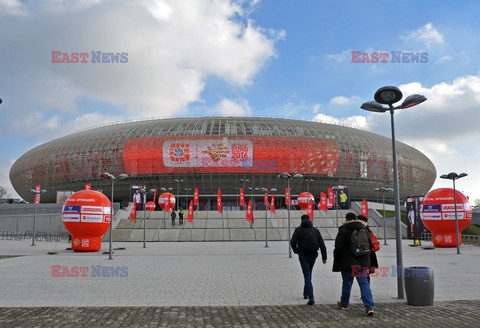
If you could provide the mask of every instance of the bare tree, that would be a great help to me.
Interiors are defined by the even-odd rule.
[[[7,198],[11,195],[8,192],[7,188],[2,186],[0,186],[0,198]]]

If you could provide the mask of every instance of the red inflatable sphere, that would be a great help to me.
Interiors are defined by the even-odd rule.
[[[174,194],[173,194],[169,192],[165,192],[160,195],[158,199],[158,202],[162,210],[167,211],[172,210],[170,209],[174,208],[176,201]]]
[[[111,202],[105,195],[97,191],[89,190],[83,190],[74,193],[65,201],[62,212],[62,220],[66,229],[72,236],[72,248],[74,251],[87,252],[93,252],[101,250],[102,237],[109,228],[111,217]]]
[[[151,201],[150,201],[146,203],[146,210],[149,211],[154,211],[156,207],[156,206],[155,202]]]
[[[454,190],[451,188],[441,188],[428,192],[421,203],[420,212],[423,224],[432,234],[432,238],[433,244],[437,247],[456,247],[456,225],[455,221]],[[459,232],[459,244],[463,243],[461,233],[470,223],[472,216],[472,212],[468,200],[460,191],[456,190],[456,203]]]
[[[314,196],[311,193],[307,192],[303,192],[298,195],[297,200],[298,204],[302,211],[303,210],[307,210],[309,201],[312,200],[313,204],[315,204]]]

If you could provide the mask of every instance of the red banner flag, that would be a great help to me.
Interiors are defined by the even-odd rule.
[[[199,192],[197,186],[194,190],[194,195],[193,204],[196,206],[200,205],[199,204]]]
[[[217,195],[217,208],[219,213],[223,213],[222,197],[221,190],[222,189],[218,188]]]
[[[291,203],[291,197],[290,192],[288,188],[285,188],[285,204],[288,205]]]
[[[86,183],[85,186],[85,190],[91,190],[91,183]]]
[[[270,212],[273,214],[275,214],[275,206],[274,193],[272,193],[270,205]]]
[[[366,199],[364,198],[362,202],[362,206],[361,213],[362,215],[368,218],[368,204]]]
[[[132,210],[131,211],[130,216],[130,220],[133,222],[137,221],[136,220],[136,202],[133,202]]]
[[[266,189],[264,197],[264,205],[267,206],[269,205],[268,196],[268,189]]]
[[[323,192],[321,192],[320,195],[320,205],[319,203],[320,210],[326,212],[327,210],[327,197],[325,193]]]
[[[38,185],[36,185],[35,189],[34,204],[38,204],[40,203],[40,199],[41,187],[39,183]]]
[[[328,187],[328,192],[327,207],[329,208],[333,208],[335,203],[334,192],[332,188]]]
[[[194,205],[193,200],[191,200],[189,205],[188,212],[188,216],[187,218],[188,222],[192,223],[194,218],[193,212],[194,210]]]
[[[307,215],[308,215],[311,221],[313,221],[314,217],[313,206],[313,201],[311,198],[308,203],[307,211]]]
[[[243,207],[244,206],[245,206],[244,190],[245,189],[241,188],[239,190],[240,194],[239,205]]]
[[[246,221],[253,223],[254,221],[253,215],[252,200],[249,200],[248,203],[246,215]]]
[[[157,189],[155,186],[154,190],[155,189],[153,198],[153,202],[155,202],[157,198],[156,197],[157,193]]]

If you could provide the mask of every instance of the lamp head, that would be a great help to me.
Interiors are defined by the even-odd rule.
[[[282,173],[278,175],[277,174],[277,178],[288,179],[292,178],[290,177],[292,176],[288,173],[284,172]]]
[[[392,86],[386,86],[377,90],[374,96],[374,98],[377,103],[390,105],[399,101],[402,99],[403,95],[399,88]]]
[[[361,106],[362,109],[374,112],[378,112],[382,113],[387,111],[388,109],[386,108],[382,105],[375,101],[370,101],[363,103]]]
[[[395,109],[400,109],[409,108],[417,105],[427,100],[427,99],[425,96],[417,94],[413,94],[415,95],[411,95],[406,98],[405,99],[400,106],[395,107]]]
[[[115,179],[115,177],[111,174],[108,172],[103,172],[101,175],[101,177],[108,180]]]

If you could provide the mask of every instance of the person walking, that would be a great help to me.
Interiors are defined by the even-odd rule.
[[[337,302],[337,306],[341,309],[348,310],[349,302],[353,280],[355,277],[360,288],[362,301],[365,308],[365,313],[368,317],[373,315],[374,302],[371,290],[367,280],[368,271],[371,269],[370,258],[370,252],[372,245],[370,235],[362,222],[358,220],[354,213],[350,212],[346,214],[346,221],[339,229],[335,240],[333,270],[335,272],[341,272],[342,278],[342,286],[341,299]]]
[[[179,213],[179,224],[182,225],[183,225],[183,222],[184,212],[183,208],[180,208]]]
[[[175,226],[176,212],[173,210],[172,209],[171,216],[172,222],[172,226]]]
[[[321,251],[323,265],[327,263],[327,252],[324,241],[319,230],[313,227],[312,220],[311,222],[308,215],[302,215],[300,226],[296,228],[291,239],[290,244],[294,253],[298,255],[304,278],[304,286],[303,293],[304,299],[308,299],[307,305],[312,305],[315,303],[314,298],[314,294],[312,280],[312,274],[314,265],[318,256],[318,249],[322,250]]]
[[[372,246],[373,246],[370,253],[370,265],[371,267],[368,274],[367,279],[369,286],[370,284],[370,274],[376,273],[375,272],[375,270],[379,268],[378,260],[376,254],[376,250],[377,252],[380,248],[380,244],[377,239],[373,232],[370,228],[368,224],[368,218],[362,215],[358,215],[357,218],[359,220],[364,224],[366,228],[369,232],[372,242]],[[378,245],[374,244],[378,243]]]

